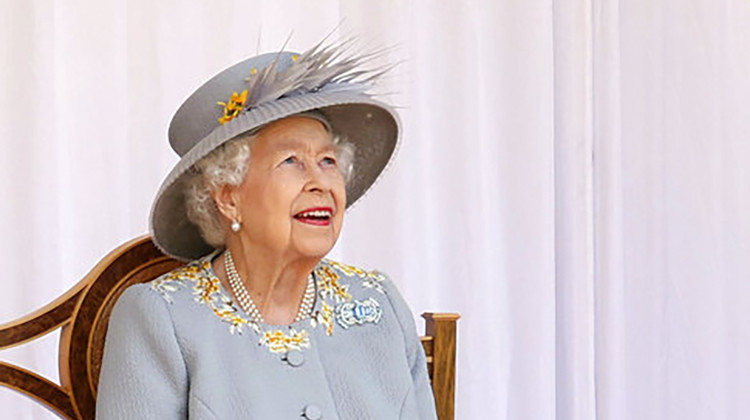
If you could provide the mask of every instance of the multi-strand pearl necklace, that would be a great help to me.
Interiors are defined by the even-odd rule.
[[[228,278],[229,284],[233,293],[237,298],[239,304],[245,313],[249,314],[256,323],[265,323],[261,314],[251,297],[240,276],[236,269],[231,252],[228,250],[225,251],[225,268]],[[294,320],[296,322],[303,320],[310,316],[313,308],[315,297],[315,283],[313,275],[309,274],[308,280],[304,296]]]

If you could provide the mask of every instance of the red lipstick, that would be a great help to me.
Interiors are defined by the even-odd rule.
[[[333,213],[333,209],[330,207],[312,207],[314,208],[309,208],[297,213],[293,217],[300,222],[316,226],[326,226],[330,225]]]

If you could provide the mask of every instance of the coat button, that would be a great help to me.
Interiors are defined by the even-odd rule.
[[[322,414],[321,410],[317,405],[311,404],[305,407],[303,411],[303,415],[306,419],[311,420],[318,420],[322,418]]]
[[[297,367],[301,366],[305,360],[304,354],[300,351],[296,350],[290,350],[285,354],[284,359],[290,366]]]

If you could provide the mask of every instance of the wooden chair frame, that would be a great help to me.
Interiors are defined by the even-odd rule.
[[[0,384],[32,398],[65,419],[75,420],[94,419],[96,391],[107,321],[115,301],[126,287],[134,283],[148,281],[183,264],[159,252],[147,235],[125,243],[106,256],[77,284],[53,302],[24,317],[0,326],[0,350],[20,345],[40,337],[58,328],[62,328],[59,346],[59,367],[60,385],[22,367],[0,361]],[[454,399],[457,314],[437,313],[425,313],[426,335],[421,338],[427,355],[428,366],[440,420],[454,420]]]

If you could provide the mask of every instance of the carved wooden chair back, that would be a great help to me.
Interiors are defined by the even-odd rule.
[[[29,315],[0,326],[0,349],[16,346],[33,340],[61,327],[59,350],[59,385],[24,368],[0,361],[0,385],[13,389],[39,402],[65,419],[78,420],[94,419],[96,392],[104,343],[108,321],[113,305],[125,288],[132,284],[149,281],[183,263],[162,254],[147,235],[123,244],[101,260],[82,280],[59,298]],[[426,335],[421,338],[428,357],[428,364],[440,420],[453,420],[453,409],[455,376],[456,328],[457,314],[425,313]]]

